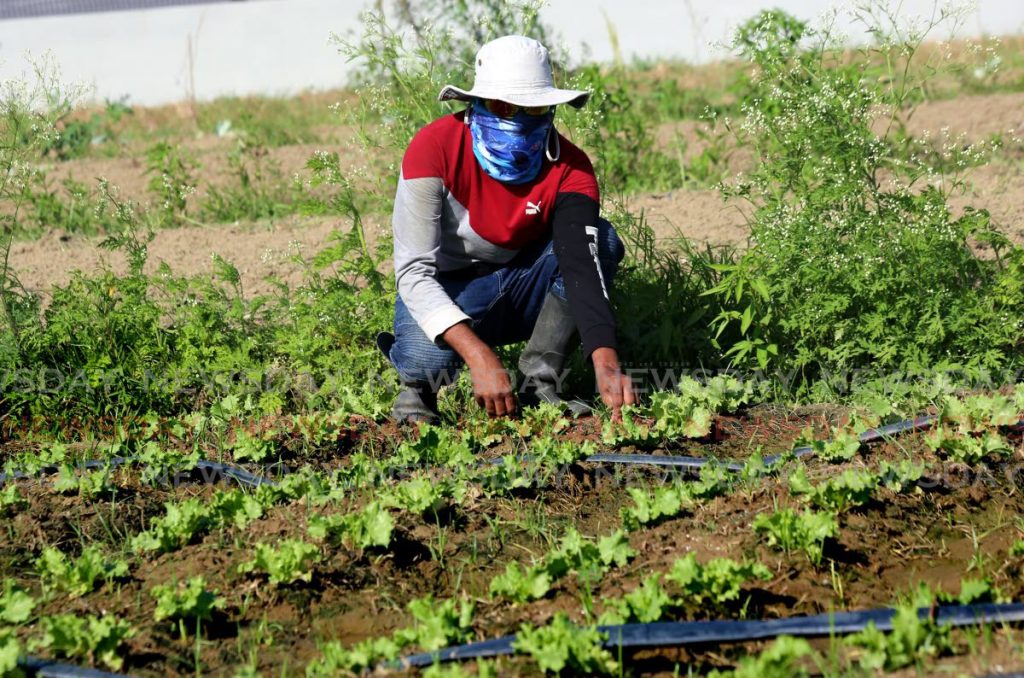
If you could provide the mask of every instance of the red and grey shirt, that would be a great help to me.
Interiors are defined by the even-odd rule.
[[[587,356],[598,347],[615,347],[615,322],[598,262],[596,242],[599,195],[593,168],[585,153],[559,134],[561,154],[555,163],[546,159],[535,181],[517,185],[506,184],[486,175],[474,156],[470,131],[461,112],[438,119],[420,130],[412,140],[403,158],[393,212],[395,275],[400,296],[426,335],[433,341],[455,324],[469,319],[438,282],[437,275],[478,264],[506,264],[525,246],[543,239],[552,238],[566,292]]]

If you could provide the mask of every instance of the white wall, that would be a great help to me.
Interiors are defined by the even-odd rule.
[[[157,104],[181,100],[193,92],[201,100],[229,94],[283,94],[342,86],[351,67],[329,42],[329,34],[355,31],[366,0],[271,0],[256,2],[188,6],[153,10],[0,21],[0,80],[17,77],[26,70],[25,54],[51,51],[66,81],[92,85],[96,100],[128,96],[131,104]],[[613,58],[608,26],[613,25],[624,57],[669,58],[703,61],[723,54],[710,45],[725,41],[735,25],[763,8],[778,6],[802,18],[812,19],[834,3],[827,0],[656,0],[550,0],[543,14],[575,57],[606,61]],[[966,34],[1014,34],[1024,29],[1024,3],[1019,0],[980,0],[966,27]],[[905,14],[923,13],[932,9],[933,0],[903,0]]]

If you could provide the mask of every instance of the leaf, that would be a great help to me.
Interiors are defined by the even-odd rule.
[[[8,624],[17,625],[25,622],[30,618],[36,602],[29,594],[17,587],[13,579],[5,579],[3,595],[0,599],[0,620]]]
[[[606,566],[614,565],[618,567],[624,567],[628,562],[636,553],[630,546],[625,532],[620,529],[615,532],[602,538],[598,542],[598,546],[601,562]]]
[[[546,627],[534,627],[528,624],[521,626],[513,645],[516,652],[530,655],[541,671],[557,673],[567,669],[574,674],[612,674],[618,667],[610,652],[602,647],[606,636],[595,629],[575,626],[563,612],[558,612]]]
[[[744,311],[741,319],[740,330],[741,334],[745,335],[751,324],[753,319],[753,306],[747,306]]]
[[[504,597],[514,602],[523,603],[542,598],[547,595],[551,585],[551,578],[546,569],[542,567],[531,567],[524,570],[517,562],[513,561],[507,564],[504,574],[496,576],[491,582],[489,589],[492,596]]]

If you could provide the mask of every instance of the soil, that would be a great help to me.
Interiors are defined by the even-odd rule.
[[[308,256],[325,246],[333,232],[350,227],[341,220],[294,216],[271,222],[184,227],[160,231],[150,247],[151,270],[164,261],[182,275],[209,272],[212,253],[220,254],[240,268],[246,294],[261,294],[272,288],[264,279],[272,274],[293,285],[303,278],[300,268],[286,261],[297,246]],[[627,208],[643,212],[658,238],[666,242],[681,235],[700,243],[744,247],[748,234],[746,225],[752,206],[736,201],[725,203],[715,190],[681,188],[665,193],[626,197]],[[908,123],[912,133],[939,135],[944,128],[954,137],[962,133],[970,141],[984,140],[995,133],[1024,135],[1024,94],[996,94],[922,103]],[[45,295],[52,286],[66,284],[74,270],[90,271],[104,264],[123,271],[124,260],[98,247],[101,239],[50,232],[38,240],[15,242],[11,252],[11,262],[25,287]],[[950,200],[955,212],[969,206],[990,210],[994,223],[1004,229],[1015,242],[1024,242],[1024,175],[1015,151],[1004,159],[966,172],[966,192]],[[55,177],[71,176],[88,183],[101,176],[120,188],[123,195],[145,200],[148,178],[143,161],[137,158],[91,158],[61,163],[53,168]],[[325,130],[323,143],[270,148],[267,164],[279,166],[284,178],[299,173],[314,150],[338,151],[347,167],[355,167],[363,160],[360,153],[340,142],[343,130]],[[217,186],[228,180],[227,155],[238,141],[205,135],[184,143],[202,167],[202,177]],[[664,126],[656,132],[660,145],[669,148],[684,140],[687,158],[701,151],[705,143],[698,134],[701,124],[690,121]],[[387,214],[365,214],[367,237],[373,244],[390,228]],[[734,154],[728,161],[731,171],[741,170],[750,160]]]
[[[86,543],[100,543],[131,561],[130,575],[74,600],[60,595],[41,599],[36,614],[113,612],[139,630],[127,643],[125,671],[135,675],[183,675],[195,672],[194,638],[182,639],[174,624],[152,622],[155,603],[147,593],[154,586],[203,574],[209,590],[218,590],[226,605],[205,625],[198,655],[204,672],[226,676],[251,660],[263,672],[293,671],[318,657],[320,643],[334,639],[346,645],[391,633],[412,623],[404,605],[429,594],[441,599],[464,594],[476,603],[474,629],[481,639],[515,633],[522,623],[542,624],[559,611],[582,623],[581,600],[603,601],[630,592],[647,574],[668,572],[675,560],[692,551],[701,562],[720,557],[761,562],[773,573],[769,581],[748,582],[739,601],[716,606],[687,606],[670,615],[675,619],[770,618],[887,606],[922,583],[955,594],[963,577],[986,576],[1009,600],[1024,597],[1024,559],[1006,555],[1022,534],[1016,518],[1024,509],[1024,493],[1004,472],[1024,458],[1019,435],[1012,465],[967,467],[934,457],[916,434],[870,446],[848,464],[807,460],[809,478],[816,483],[850,468],[877,468],[879,463],[911,457],[930,469],[917,487],[900,494],[880,488],[868,504],[841,514],[839,537],[827,541],[822,564],[814,567],[802,552],[786,553],[771,548],[750,528],[755,516],[802,503],[788,493],[787,469],[775,477],[742,483],[720,496],[694,503],[675,517],[646,526],[628,536],[636,558],[586,586],[572,573],[557,581],[546,598],[518,605],[490,598],[487,584],[512,561],[528,564],[547,552],[570,525],[593,539],[620,527],[620,509],[632,505],[627,488],[650,488],[671,478],[652,469],[577,464],[546,485],[498,498],[476,493],[437,519],[398,511],[391,547],[360,552],[334,543],[325,547],[311,582],[272,586],[260,575],[241,573],[237,567],[253,557],[253,545],[303,537],[310,513],[354,510],[373,496],[357,491],[334,507],[311,507],[303,500],[278,505],[244,528],[219,528],[170,553],[133,559],[126,547],[127,539],[163,512],[163,502],[191,497],[210,498],[215,488],[188,484],[173,490],[139,484],[137,472],[126,467],[113,474],[114,496],[91,500],[57,494],[47,482],[18,482],[29,503],[7,522],[8,539],[0,546],[0,562],[22,587],[38,590],[32,564],[44,546],[56,546],[73,555]],[[755,411],[717,420],[713,436],[657,452],[743,459],[755,450],[765,453],[786,449],[807,424],[824,433],[845,419],[842,411],[778,413]],[[738,656],[761,649],[753,643],[719,647],[634,651],[623,656],[632,670],[645,675],[670,675],[681,664],[699,672],[730,666]],[[400,431],[355,421],[343,444],[323,448],[313,464],[323,469],[346,467],[351,452],[378,449]],[[967,652],[967,636],[953,634],[961,656],[949,658],[950,666],[978,666],[997,661],[1024,662],[1004,631],[995,630],[982,653]],[[565,434],[572,439],[595,438],[599,427],[584,418]],[[500,659],[502,672],[532,673],[524,659]],[[486,453],[490,456],[516,449],[520,444],[507,439]]]

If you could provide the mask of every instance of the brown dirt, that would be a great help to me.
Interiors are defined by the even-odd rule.
[[[42,601],[38,614],[109,611],[131,622],[140,632],[127,643],[127,670],[134,675],[184,675],[192,672],[192,641],[182,641],[173,625],[153,622],[154,603],[147,590],[202,573],[210,590],[218,590],[226,605],[206,627],[201,659],[205,670],[215,674],[233,670],[250,658],[245,648],[254,648],[259,670],[294,669],[318,656],[317,642],[333,639],[349,644],[388,633],[411,623],[403,608],[408,601],[430,594],[444,598],[461,593],[477,601],[475,627],[481,638],[515,632],[524,621],[539,625],[561,610],[580,622],[585,587],[571,574],[557,581],[546,598],[521,606],[488,598],[487,583],[512,560],[527,564],[547,551],[568,525],[591,537],[610,533],[620,525],[619,508],[631,505],[626,487],[651,487],[663,479],[653,471],[582,466],[559,478],[557,484],[496,499],[473,494],[442,522],[396,511],[396,533],[390,548],[363,553],[337,545],[325,546],[311,582],[274,587],[259,575],[240,573],[237,567],[253,557],[253,545],[303,537],[309,513],[347,511],[359,506],[367,495],[354,491],[338,504],[311,508],[303,500],[279,505],[245,528],[213,529],[186,547],[160,556],[130,557],[130,576],[75,600],[59,595]],[[1021,560],[1005,554],[1021,533],[1013,518],[1024,511],[1024,497],[1006,482],[943,483],[900,495],[880,489],[871,503],[842,515],[840,537],[826,543],[824,564],[815,568],[802,553],[787,554],[767,547],[750,527],[756,515],[800,503],[788,494],[785,472],[780,478],[744,485],[630,534],[629,541],[638,556],[625,567],[609,570],[590,591],[599,613],[604,600],[632,591],[644,576],[669,570],[676,559],[692,551],[701,562],[717,557],[761,561],[773,573],[770,581],[746,584],[741,600],[718,607],[689,606],[672,613],[672,619],[769,618],[884,606],[921,582],[954,594],[978,562],[1002,593],[1015,600],[1022,595]],[[72,554],[84,543],[102,543],[121,556],[124,540],[162,512],[163,500],[211,496],[210,487],[185,487],[173,493],[137,484],[130,469],[116,473],[117,498],[92,501],[56,494],[45,484],[20,484],[30,503],[8,520],[8,539],[0,548],[0,561],[22,587],[37,589],[31,563],[45,545],[55,545]],[[743,457],[747,450],[788,445],[793,435],[778,435],[810,423],[828,424],[829,418],[810,413],[799,418],[734,417],[721,421],[719,441],[691,441],[689,451],[706,456]],[[691,663],[701,671],[730,665],[736,656],[760,649],[752,644],[734,647],[646,650],[624,656],[643,675],[668,675],[676,661]],[[927,462],[935,477],[956,478],[949,465],[925,450],[920,436],[908,436],[894,443],[872,446],[850,463],[834,465],[809,459],[808,472],[816,482],[849,468],[876,467],[880,460],[912,457]],[[524,660],[510,660],[509,670],[531,672]],[[1005,652],[1005,641],[995,632],[995,655]],[[346,462],[343,454],[326,462],[328,466]]]
[[[212,272],[212,254],[217,254],[230,261],[240,270],[244,293],[253,295],[267,293],[275,288],[265,280],[269,276],[274,276],[293,286],[301,282],[304,274],[301,268],[289,260],[296,252],[309,257],[327,245],[332,234],[339,230],[346,230],[351,226],[334,218],[290,217],[275,223],[174,228],[158,231],[149,248],[148,272],[155,272],[161,262],[166,262],[176,273],[188,275]],[[15,242],[11,248],[11,262],[25,288],[45,295],[53,285],[67,284],[75,270],[90,272],[104,265],[118,272],[127,269],[124,255],[99,248],[99,239],[51,233],[38,240]],[[381,222],[369,220],[364,223],[368,241],[373,247],[378,242],[385,227]],[[381,268],[387,269],[391,263],[384,261]]]
[[[273,223],[178,228],[159,232],[150,247],[152,267],[163,261],[183,275],[210,271],[210,256],[215,252],[235,263],[242,273],[244,289],[253,294],[269,291],[270,287],[263,279],[272,274],[292,284],[302,279],[300,270],[286,261],[293,243],[301,243],[301,251],[310,255],[324,246],[334,229],[348,227],[334,220],[292,217]],[[680,235],[699,242],[744,246],[748,233],[745,223],[751,206],[739,202],[725,203],[714,190],[681,189],[664,193],[628,197],[626,204],[631,210],[642,210],[659,239],[668,240]],[[947,126],[953,135],[964,133],[969,140],[983,140],[993,133],[1024,132],[1024,94],[995,94],[924,103],[909,121],[915,134],[929,129],[934,135]],[[20,241],[13,245],[11,261],[27,288],[44,293],[52,286],[67,283],[73,270],[91,271],[105,261],[116,270],[123,270],[123,260],[97,247],[99,239],[51,233],[35,241]],[[967,192],[950,200],[956,211],[971,206],[990,210],[994,223],[1004,228],[1015,242],[1024,242],[1024,178],[1015,151],[1003,160],[967,172]],[[145,198],[147,180],[144,162],[138,158],[88,159],[66,162],[57,167],[55,176],[71,176],[90,183],[95,177],[105,176],[127,196]],[[186,141],[186,145],[203,166],[203,178],[218,186],[229,180],[226,157],[237,141],[206,136]],[[287,178],[301,171],[310,155],[319,148],[342,151],[343,161],[353,166],[360,162],[359,154],[346,146],[301,145],[270,149],[267,158]],[[685,122],[662,127],[658,132],[659,143],[671,148],[677,135],[687,143],[686,158],[700,151],[704,143],[697,134],[699,123]],[[367,234],[372,243],[389,227],[387,215],[368,216]],[[728,162],[732,171],[738,170],[749,161],[734,154]]]

